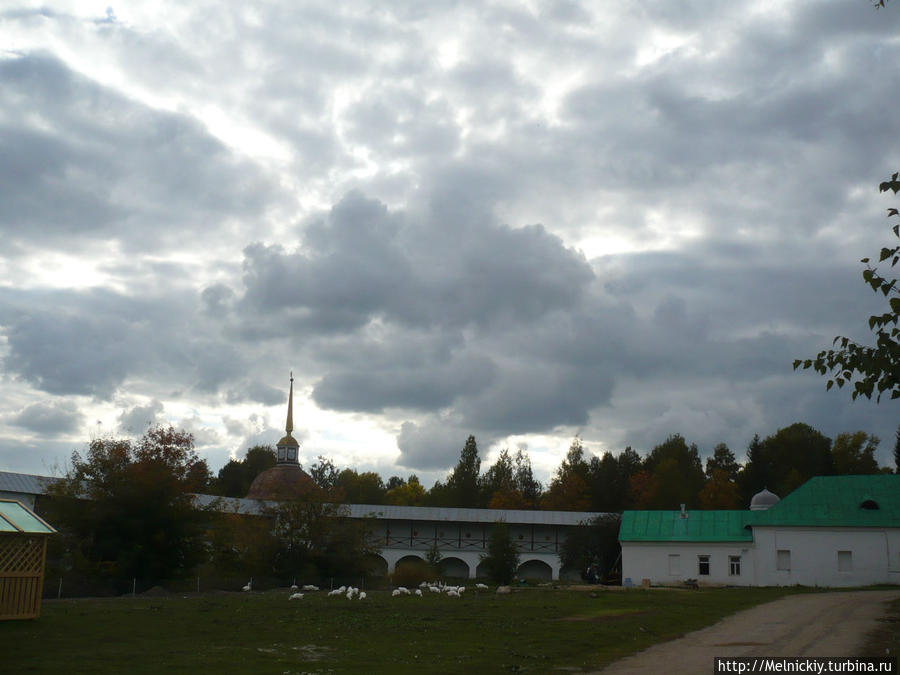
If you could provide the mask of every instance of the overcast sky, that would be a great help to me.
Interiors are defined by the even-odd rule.
[[[812,356],[840,334],[868,341],[866,318],[884,305],[862,282],[860,260],[892,242],[886,210],[898,200],[878,193],[878,183],[900,168],[900,123],[895,113],[900,81],[900,12],[892,5],[877,11],[865,0],[800,2],[292,2],[236,3],[130,2],[121,6],[78,2],[5,2],[0,13],[0,469],[49,474],[93,436],[136,434],[157,422],[189,429],[214,472],[253,443],[274,443],[283,433],[289,372],[293,369],[295,432],[307,467],[321,453],[342,467],[421,477],[428,486],[456,462],[467,435],[476,435],[485,467],[501,448],[525,447],[545,484],[577,433],[592,453],[648,450],[676,432],[707,454],[724,441],[741,459],[750,440],[801,420],[829,435],[861,429],[883,438],[878,458],[887,465],[900,415],[897,402],[851,401],[847,391],[825,391],[824,377],[791,371],[793,358]]]

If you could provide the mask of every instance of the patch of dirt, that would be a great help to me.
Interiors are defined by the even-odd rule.
[[[649,610],[629,610],[629,611],[592,615],[585,615],[565,617],[558,619],[560,621],[587,622],[594,622],[599,623],[618,620],[627,617],[649,613]]]
[[[311,644],[296,647],[292,647],[292,650],[300,652],[305,660],[310,661],[315,661],[322,660],[333,649],[326,647]]]
[[[270,647],[257,647],[256,651],[262,653],[283,656],[289,652],[295,652],[303,661],[319,661],[324,659],[333,650],[332,648],[310,644],[290,647],[279,643],[275,643]]]

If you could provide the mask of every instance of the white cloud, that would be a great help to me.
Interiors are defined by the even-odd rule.
[[[95,418],[110,428],[142,418],[190,424],[214,463],[280,436],[287,371],[294,369],[306,451],[400,475],[450,467],[470,432],[487,452],[508,437],[530,445],[545,480],[577,431],[591,448],[648,448],[676,431],[703,447],[723,439],[737,452],[753,437],[801,419],[831,434],[861,428],[891,438],[895,421],[887,409],[824,390],[822,378],[790,372],[792,358],[815,353],[839,333],[865,339],[865,318],[881,306],[860,281],[857,260],[891,241],[876,183],[897,168],[899,123],[888,114],[899,86],[896,10],[801,0],[789,3],[652,2],[591,7],[569,2],[527,7],[514,3],[342,3],[273,3],[255,7],[136,2],[108,11],[106,3],[24,3],[0,13],[0,179],[10,196],[0,203],[0,466],[35,471],[69,447],[25,445],[18,434],[77,436]]]

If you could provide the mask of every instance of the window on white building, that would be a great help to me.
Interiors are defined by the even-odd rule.
[[[790,571],[791,567],[791,550],[777,550],[776,555],[776,569],[783,571]]]
[[[729,576],[740,576],[741,572],[741,556],[729,556]]]
[[[698,575],[703,576],[710,574],[710,555],[698,555]]]
[[[680,575],[680,554],[669,554],[668,559],[669,575]]]
[[[838,551],[837,554],[838,572],[847,572],[852,571],[852,551]]]

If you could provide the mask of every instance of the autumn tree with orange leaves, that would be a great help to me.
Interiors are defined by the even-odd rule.
[[[207,463],[196,455],[191,434],[171,427],[150,427],[140,439],[98,438],[91,441],[83,455],[73,451],[70,470],[50,489],[52,515],[47,514],[63,533],[65,555],[70,569],[123,582],[139,581],[143,587],[188,573],[203,559],[204,511],[195,508],[192,493],[205,491],[211,478]]]

